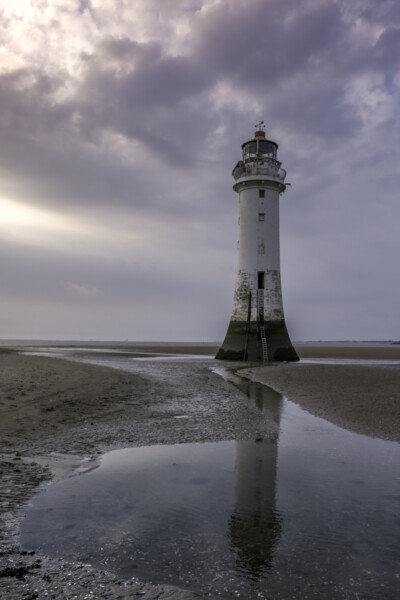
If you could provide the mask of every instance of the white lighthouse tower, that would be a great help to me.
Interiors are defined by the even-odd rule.
[[[266,138],[263,121],[258,126],[253,139],[242,144],[243,159],[238,162],[232,173],[235,181],[233,188],[239,195],[239,234],[237,272],[232,314],[225,339],[216,356],[216,359],[262,361],[297,361],[298,356],[290,340],[285,323],[282,300],[280,269],[279,228],[279,196],[286,188],[284,181],[287,174],[277,159],[278,144]]]

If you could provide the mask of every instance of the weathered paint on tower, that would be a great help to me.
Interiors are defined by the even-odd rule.
[[[235,181],[233,188],[239,195],[239,234],[237,272],[232,314],[225,339],[215,358],[230,360],[275,361],[297,361],[298,356],[290,340],[285,323],[282,300],[280,269],[279,230],[279,196],[286,188],[284,181],[287,174],[277,159],[278,144],[266,138],[261,124],[252,139],[242,145],[243,159],[237,163],[232,173]]]

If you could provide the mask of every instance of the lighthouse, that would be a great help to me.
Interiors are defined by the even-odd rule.
[[[278,144],[266,138],[264,125],[262,121],[256,128],[254,138],[242,144],[242,158],[236,165],[232,173],[235,182],[233,188],[239,195],[239,229],[237,271],[232,313],[225,339],[216,356],[216,359],[246,361],[298,361],[298,356],[289,337],[285,322],[282,299],[280,268],[279,223],[279,198],[286,188],[285,181],[286,173],[277,158]]]

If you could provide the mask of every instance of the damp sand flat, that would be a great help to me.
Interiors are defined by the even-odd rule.
[[[241,393],[220,377],[210,371],[209,365],[215,365],[213,359],[194,364],[194,360],[153,363],[150,369],[144,362],[136,362],[137,373],[45,357],[27,356],[2,352],[0,356],[0,370],[2,381],[0,389],[0,431],[1,437],[0,470],[0,595],[15,600],[25,596],[65,598],[67,593],[80,598],[132,597],[139,593],[145,599],[188,599],[198,597],[190,593],[172,590],[165,586],[152,586],[132,580],[127,584],[110,575],[88,567],[48,558],[24,554],[18,547],[18,527],[23,508],[37,490],[37,486],[52,475],[43,465],[51,465],[53,476],[65,477],[86,467],[103,452],[116,448],[157,444],[178,444],[196,441],[219,441],[244,437],[276,437],[276,426],[260,418],[259,411],[246,403]],[[40,466],[32,461],[39,458]]]
[[[346,344],[334,343],[325,344],[321,343],[313,345],[312,343],[302,343],[295,347],[301,359],[314,358],[345,359],[400,360],[400,344],[393,344],[387,343],[383,344],[375,343],[359,343],[355,344],[347,343]]]
[[[354,364],[323,364],[313,363],[281,364],[252,368],[240,369],[239,374],[252,380],[268,385],[306,410],[335,424],[352,431],[374,437],[400,442],[400,365],[395,363],[400,359],[400,346],[376,347],[345,347],[303,348],[299,350],[303,357],[318,357],[318,353],[324,358],[373,360],[382,361],[382,365]]]
[[[20,555],[16,536],[20,508],[33,494],[36,488],[49,474],[35,464],[25,462],[28,457],[51,452],[70,453],[78,457],[98,454],[112,448],[155,443],[182,443],[195,433],[195,440],[232,439],[243,430],[244,438],[250,432],[254,433],[254,416],[247,413],[236,394],[222,388],[212,390],[216,383],[207,369],[193,381],[186,380],[183,373],[176,372],[176,382],[153,381],[141,376],[58,360],[1,353],[0,357],[1,389],[0,394],[1,476],[1,537],[0,573],[11,575],[0,579],[0,590],[11,600],[38,589],[60,598],[65,597],[64,590],[83,598],[88,589],[98,597],[128,597],[139,589],[145,599],[164,592],[132,582],[128,590],[109,575],[88,568],[43,558],[38,566],[36,556]],[[351,429],[360,430],[368,425],[368,434],[395,440],[400,418],[398,393],[400,380],[400,368],[365,367],[334,365],[313,365],[301,364],[256,368],[249,374],[285,393],[308,410]],[[400,347],[368,347],[368,358],[383,359],[400,357]],[[199,392],[203,383],[208,381],[208,411],[214,410],[214,414],[198,410]],[[340,357],[338,347],[317,347],[313,356]],[[347,344],[344,348],[345,357],[360,357],[360,347],[351,350]],[[173,401],[178,396],[184,404],[179,412]],[[169,598],[193,598],[173,591]],[[351,415],[348,408],[357,401],[357,409]],[[192,419],[179,419],[192,410]],[[312,349],[308,346],[306,355],[311,356]],[[188,422],[195,426],[186,431]],[[300,349],[300,354],[304,356],[306,349]],[[236,366],[223,362],[223,366]],[[179,422],[186,426],[177,428]]]

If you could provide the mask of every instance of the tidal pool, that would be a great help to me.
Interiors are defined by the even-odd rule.
[[[98,470],[51,485],[34,499],[21,527],[23,547],[55,556],[87,562],[114,572],[122,577],[175,585],[214,597],[256,599],[318,598],[397,599],[400,595],[400,445],[348,432],[309,414],[261,384],[244,382],[224,371],[224,375],[241,388],[266,416],[279,424],[280,432],[277,441],[253,440],[156,446],[118,450],[105,454]]]

